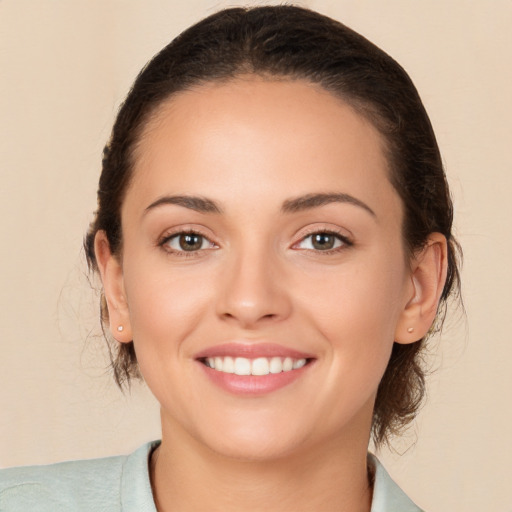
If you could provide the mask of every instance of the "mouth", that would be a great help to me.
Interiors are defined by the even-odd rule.
[[[214,370],[228,374],[234,374],[240,376],[263,376],[285,372],[289,372],[300,369],[312,361],[312,358],[273,357],[259,357],[252,359],[244,357],[220,356],[215,357],[210,357],[199,359],[203,364]]]
[[[275,344],[261,344],[230,343],[209,348],[196,355],[195,359],[200,365],[206,375],[212,382],[226,391],[240,395],[259,395],[275,391],[294,382],[306,373],[316,358],[309,354]]]

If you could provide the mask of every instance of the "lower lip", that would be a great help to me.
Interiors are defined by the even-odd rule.
[[[227,373],[213,369],[198,361],[198,362],[209,379],[215,384],[224,390],[236,395],[261,395],[273,392],[285,387],[303,376],[310,366],[311,362],[299,369],[261,376],[252,376],[254,375],[243,376]]]

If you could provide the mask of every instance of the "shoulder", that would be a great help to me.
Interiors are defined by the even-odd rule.
[[[28,510],[36,510],[33,505],[37,504],[37,512],[56,512],[107,511],[111,512],[120,510],[123,499],[131,500],[130,493],[140,486],[145,493],[151,495],[147,465],[147,457],[152,447],[152,443],[148,443],[129,456],[120,456],[97,459],[65,462],[43,466],[19,467],[0,470],[0,512]],[[133,485],[127,487],[124,482],[128,476]]]
[[[52,511],[119,510],[113,506],[119,503],[119,493],[122,470],[126,457],[111,457],[102,459],[66,462],[44,466],[21,467],[8,469],[0,471],[0,511],[5,512],[28,510],[33,510],[36,503],[41,512]]]
[[[368,454],[368,465],[374,476],[374,486],[371,512],[424,512],[420,508],[413,503],[410,499],[392,479],[386,470],[374,455]]]

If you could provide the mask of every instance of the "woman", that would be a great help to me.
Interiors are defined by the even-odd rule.
[[[91,268],[100,273],[104,289],[103,321],[115,340],[114,374],[119,385],[141,374],[161,405],[162,441],[144,446],[130,456],[3,471],[0,487],[0,510],[71,510],[270,510],[419,511],[367,451],[371,433],[378,446],[412,420],[423,396],[422,348],[451,293],[457,289],[456,243],[451,233],[452,207],[435,137],[416,90],[403,69],[381,50],[343,25],[311,11],[290,6],[222,10],[187,30],[159,53],[141,72],[119,113],[104,158],[98,193],[98,212],[84,243]]]

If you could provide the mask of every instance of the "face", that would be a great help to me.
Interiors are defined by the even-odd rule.
[[[371,124],[343,102],[317,86],[301,81],[269,81],[247,77],[223,84],[205,85],[171,98],[147,126],[137,151],[134,175],[122,208],[123,250],[119,268],[120,310],[147,384],[161,404],[164,431],[226,455],[251,459],[281,456],[311,447],[330,446],[345,442],[367,444],[376,390],[388,361],[398,326],[414,290],[401,236],[402,205],[390,181],[381,137]]]

